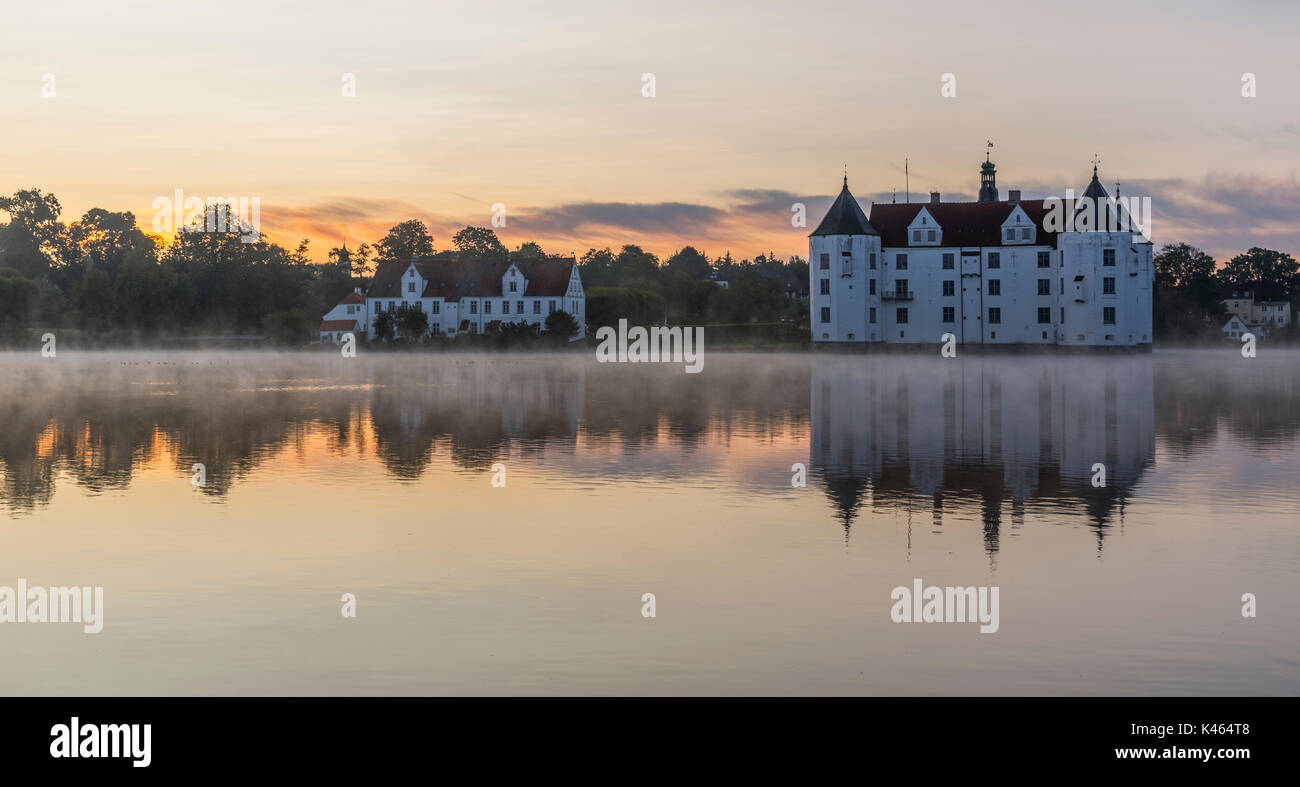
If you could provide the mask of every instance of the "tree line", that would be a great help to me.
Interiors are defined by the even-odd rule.
[[[62,207],[55,196],[32,187],[0,199],[0,335],[9,344],[36,330],[72,330],[90,344],[146,341],[165,336],[249,336],[287,345],[313,341],[322,316],[353,288],[365,288],[378,260],[421,258],[462,260],[543,258],[546,254],[539,244],[529,241],[510,251],[490,228],[466,227],[453,234],[450,248],[438,250],[426,225],[416,218],[393,225],[382,239],[350,249],[342,246],[328,250],[329,265],[313,264],[306,238],[290,250],[264,235],[249,243],[235,222],[203,220],[204,230],[180,230],[169,240],[142,230],[132,212],[93,208],[71,223],[61,221]],[[688,246],[663,261],[633,244],[618,249],[591,249],[579,259],[592,327],[617,321],[622,309],[642,305],[647,321],[681,323],[798,321],[807,310],[788,295],[806,293],[807,266],[798,256],[784,262],[769,254],[736,262],[729,254],[714,260]],[[209,205],[206,210],[234,215],[230,206]]]
[[[140,229],[133,213],[93,208],[66,225],[57,198],[32,187],[0,199],[0,267],[0,338],[12,344],[34,330],[71,330],[108,343],[144,341],[167,335],[260,337],[275,343],[300,344],[314,340],[321,317],[355,286],[364,289],[378,259],[537,259],[547,255],[539,244],[527,241],[510,251],[491,228],[465,227],[454,234],[449,248],[438,250],[426,225],[416,218],[397,223],[381,239],[350,249],[341,246],[328,251],[329,264],[313,264],[306,238],[291,250],[262,236],[252,243],[225,222],[208,222],[216,231],[179,231],[168,241]],[[767,337],[807,337],[809,264],[797,255],[784,260],[771,253],[737,261],[728,253],[712,258],[690,245],[663,259],[633,243],[618,248],[590,249],[577,259],[587,298],[587,324],[593,330],[624,318],[635,324],[704,325],[720,329],[765,327]],[[1155,257],[1154,323],[1157,339],[1216,339],[1225,318],[1221,300],[1223,287],[1244,288],[1294,304],[1300,296],[1300,266],[1290,254],[1255,247],[1219,265],[1212,256],[1184,242],[1165,245]]]
[[[1157,340],[1191,341],[1220,340],[1222,327],[1227,320],[1223,299],[1224,292],[1249,290],[1256,299],[1288,301],[1293,311],[1300,294],[1300,264],[1289,254],[1259,247],[1254,247],[1231,258],[1220,267],[1212,255],[1186,243],[1167,244],[1154,256],[1155,280],[1153,327]],[[1300,329],[1293,318],[1288,329],[1270,338],[1294,340],[1300,337]]]

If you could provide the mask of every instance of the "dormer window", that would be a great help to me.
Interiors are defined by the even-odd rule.
[[[913,242],[920,242],[921,238],[921,230],[914,230],[912,234],[912,238]]]
[[[1006,240],[1011,241],[1015,239],[1015,234],[1014,229],[1008,228],[1005,232]]]
[[[511,281],[509,284],[509,291],[513,293],[517,291],[517,282]]]

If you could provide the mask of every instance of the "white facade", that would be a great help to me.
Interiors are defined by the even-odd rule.
[[[322,323],[319,330],[319,342],[338,344],[346,333],[353,333],[359,336],[369,323],[367,316],[368,306],[359,289],[347,296],[322,317]]]
[[[1149,347],[1152,340],[1152,248],[1149,242],[1130,232],[1048,232],[1043,225],[1043,201],[1022,202],[1015,191],[1013,200],[981,203],[941,203],[936,193],[929,204],[876,205],[867,220],[846,187],[809,242],[811,334],[816,343],[939,344],[948,333],[960,344]]]
[[[538,325],[544,330],[546,319],[551,312],[562,310],[573,316],[579,328],[574,340],[586,336],[585,311],[585,294],[576,262],[570,265],[566,281],[529,291],[531,282],[525,272],[529,263],[488,263],[465,267],[470,276],[459,276],[437,268],[440,262],[422,263],[414,262],[406,263],[397,286],[373,285],[366,298],[368,307],[367,338],[376,338],[374,319],[383,311],[395,311],[405,305],[415,305],[427,314],[429,335],[455,336],[460,333],[481,334],[492,321]],[[501,275],[491,286],[480,291],[478,274],[485,268],[494,268]],[[376,284],[381,276],[377,271]],[[452,267],[458,263],[444,263]]]

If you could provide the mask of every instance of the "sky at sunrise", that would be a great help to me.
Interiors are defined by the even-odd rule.
[[[532,239],[554,254],[634,242],[663,256],[688,243],[712,255],[807,255],[807,237],[848,170],[850,187],[863,202],[905,198],[904,159],[909,159],[911,198],[974,199],[988,140],[1002,192],[1019,187],[1029,199],[1084,188],[1096,153],[1105,186],[1152,199],[1155,242],[1189,241],[1224,259],[1253,245],[1300,253],[1300,3],[1263,0],[1140,3],[898,2],[475,2],[230,2],[198,4],[127,1],[88,7],[47,0],[6,4],[0,26],[0,194],[34,186],[58,196],[68,223],[92,207],[132,211],[147,231],[159,195],[259,197],[263,234],[289,248],[307,236],[317,261],[342,240],[373,242],[399,220],[421,218],[442,250],[461,225],[490,226],[493,204],[505,205],[507,225],[496,230],[510,248]],[[807,204],[808,227],[791,226],[791,206]],[[1244,74],[1254,74],[1256,97],[1242,97]],[[944,74],[955,77],[956,96],[941,96]],[[654,97],[642,94],[646,73],[654,76]]]

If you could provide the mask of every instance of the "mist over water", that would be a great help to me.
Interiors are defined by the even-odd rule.
[[[1300,353],[1264,349],[1252,360],[1234,351],[1184,351],[1122,356],[969,356],[709,354],[701,375],[674,365],[599,364],[586,355],[487,355],[134,352],[0,354],[0,584],[103,585],[106,625],[93,637],[63,625],[0,625],[0,691],[16,694],[896,693],[953,694],[1300,693],[1300,624],[1293,600],[1300,584]],[[890,591],[917,578],[934,585],[1001,587],[1001,629],[987,636],[968,625],[892,623]],[[357,618],[340,618],[340,594],[357,594]],[[1241,617],[1241,595],[1258,596],[1258,618]],[[642,593],[657,594],[657,617],[641,617]],[[506,464],[507,487],[491,487],[493,464]],[[807,466],[807,487],[791,486],[795,463]],[[194,463],[205,465],[205,486],[191,484]],[[1106,486],[1093,486],[1096,463],[1105,465]]]

